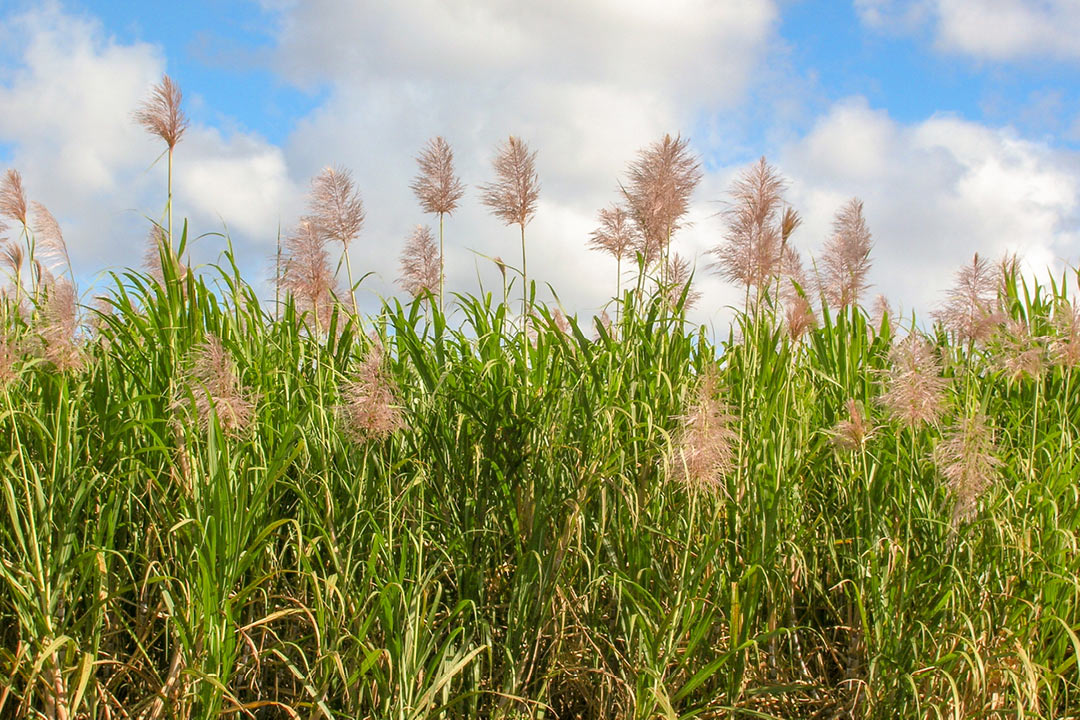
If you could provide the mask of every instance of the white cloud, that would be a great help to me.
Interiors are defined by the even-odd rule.
[[[990,59],[1004,60],[1027,56],[1050,56],[1074,60],[1080,58],[1080,47],[1075,40],[1080,33],[1080,3],[1069,0],[938,0],[939,28],[939,42],[946,48]]]
[[[14,145],[14,165],[21,170],[31,195],[51,206],[62,220],[71,212],[84,218],[87,212],[93,213],[102,198],[114,198],[125,190],[117,184],[121,175],[136,173],[155,156],[149,141],[141,137],[131,122],[131,110],[160,72],[163,62],[155,48],[141,44],[120,46],[108,39],[95,21],[63,14],[53,5],[39,11],[1,20],[0,36],[20,42],[21,65],[4,74],[0,87],[0,139]],[[81,242],[72,242],[73,255],[86,258]],[[94,213],[97,221],[108,214]]]
[[[417,170],[412,159],[428,138],[443,134],[454,146],[459,172],[470,188],[461,208],[447,223],[448,289],[474,289],[478,267],[486,288],[500,288],[496,269],[480,256],[499,255],[517,267],[521,263],[515,230],[502,227],[478,202],[478,185],[491,179],[490,161],[497,143],[513,132],[537,150],[542,189],[539,213],[527,230],[530,276],[548,298],[543,282],[551,282],[569,308],[596,308],[610,296],[614,263],[584,249],[598,209],[615,199],[618,179],[639,149],[666,133],[692,127],[704,108],[732,107],[740,101],[773,37],[777,13],[773,0],[719,3],[703,0],[682,0],[672,3],[563,0],[537,5],[499,0],[491,1],[344,4],[325,1],[281,4],[278,69],[299,81],[330,84],[328,101],[298,125],[285,148],[293,177],[308,178],[329,163],[353,168],[368,209],[368,222],[352,263],[377,273],[366,285],[376,295],[395,292],[399,248],[415,223],[426,221],[407,186]]]
[[[947,116],[935,116],[915,125],[902,125],[857,97],[835,105],[807,136],[785,148],[778,158],[781,168],[795,180],[791,199],[808,220],[799,233],[799,242],[816,249],[828,234],[832,215],[847,198],[857,196],[864,200],[866,215],[875,239],[874,292],[882,292],[923,315],[937,304],[944,289],[951,285],[953,272],[976,252],[994,258],[1011,251],[1020,254],[1026,271],[1041,275],[1065,261],[1075,264],[1080,260],[1080,232],[1076,231],[1080,198],[1080,166],[1075,160],[1039,143],[1022,140],[1012,133]]]
[[[550,282],[568,309],[594,313],[613,293],[615,263],[585,248],[598,209],[615,199],[618,180],[639,149],[666,133],[691,128],[697,150],[708,158],[725,138],[708,134],[709,118],[740,108],[746,85],[771,45],[775,9],[770,2],[703,5],[694,16],[641,3],[615,14],[605,0],[551,5],[552,17],[507,3],[365,8],[364,13],[318,2],[283,5],[278,66],[328,86],[327,100],[298,123],[283,148],[245,132],[193,126],[178,148],[176,162],[177,218],[190,216],[195,234],[229,227],[248,260],[245,271],[253,282],[263,278],[280,221],[285,232],[300,214],[308,179],[328,164],[352,168],[367,207],[368,223],[354,250],[353,268],[376,274],[363,285],[365,308],[394,292],[401,244],[422,215],[408,185],[415,172],[414,156],[428,138],[440,133],[450,139],[468,195],[447,223],[448,290],[476,292],[478,276],[489,292],[502,288],[491,255],[520,264],[519,235],[492,218],[478,200],[478,185],[491,179],[490,162],[496,143],[514,132],[535,147],[543,189],[536,219],[527,229],[530,273],[545,300]],[[1060,258],[1079,261],[1080,164],[1075,157],[1005,131],[941,115],[907,126],[858,98],[832,105],[805,136],[791,139],[770,158],[792,179],[791,202],[807,219],[794,241],[806,251],[821,247],[836,209],[853,194],[862,197],[876,241],[875,288],[926,314],[950,283],[953,270],[977,251],[993,256],[1012,249],[1027,256],[1029,269],[1040,271]],[[146,220],[164,206],[164,167],[149,167],[161,149],[130,117],[166,66],[159,50],[146,44],[119,44],[93,19],[68,15],[51,6],[4,21],[0,36],[25,38],[15,69],[0,69],[0,106],[18,110],[0,115],[0,142],[10,143],[32,196],[50,205],[65,227],[76,264],[85,270],[132,262],[140,253]],[[699,288],[706,293],[693,319],[722,326],[741,293],[708,273],[708,252],[724,232],[715,212],[738,168],[711,168],[694,199],[690,227],[677,236],[675,251],[697,259]],[[475,15],[510,39],[481,42],[467,27]],[[216,255],[222,244],[214,238],[202,242],[203,257]]]
[[[262,243],[270,242],[275,238],[281,213],[288,208],[282,206],[302,192],[289,178],[284,156],[280,149],[263,141],[241,134],[226,137],[214,129],[196,128],[184,137],[182,162],[178,162],[176,181],[179,206],[188,206],[192,212],[202,218],[221,217],[232,231],[257,239]]]
[[[77,273],[86,280],[106,266],[138,264],[149,223],[143,215],[157,217],[165,203],[165,163],[153,164],[163,149],[161,142],[149,136],[134,120],[132,115],[166,67],[159,49],[145,43],[119,44],[96,19],[67,13],[53,2],[29,12],[0,18],[0,36],[15,40],[7,49],[17,62],[0,73],[0,140],[13,146],[12,165],[22,172],[29,197],[48,206],[61,222]],[[238,245],[254,241],[273,243],[279,210],[286,198],[297,193],[288,182],[282,150],[243,132],[224,136],[219,131],[194,125],[176,150],[176,217],[188,216],[203,230],[221,230],[223,221],[239,232]]]
[[[661,88],[665,95],[691,93],[703,100],[737,98],[758,58],[778,13],[773,0],[718,2],[711,0],[673,0],[664,4],[645,0],[552,0],[542,3],[521,3],[514,0],[462,0],[452,3],[430,0],[401,3],[341,3],[330,0],[310,0],[296,3],[263,3],[281,10],[279,67],[294,78],[351,85],[372,78],[452,84],[458,82],[508,88],[542,79],[553,82]]]
[[[1070,60],[1080,59],[1080,46],[1076,41],[1080,28],[1080,4],[1074,0],[854,0],[856,10],[863,22],[878,29],[908,31],[929,22],[933,24],[938,46],[947,51],[961,53],[988,60],[1013,60],[1030,57],[1048,57]]]

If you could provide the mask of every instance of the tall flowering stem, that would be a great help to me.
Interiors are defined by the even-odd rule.
[[[309,202],[310,220],[316,232],[325,238],[341,244],[346,266],[350,297],[354,315],[359,315],[348,248],[359,235],[366,217],[362,201],[358,191],[355,187],[350,172],[343,168],[326,168],[313,179]]]
[[[444,230],[444,217],[454,211],[464,194],[465,187],[454,173],[452,151],[446,140],[440,136],[431,139],[417,158],[420,171],[411,186],[425,212],[437,214],[439,218],[439,273],[438,292],[440,313],[444,307],[445,265]]]
[[[166,73],[153,89],[151,95],[135,114],[135,118],[148,132],[161,138],[167,145],[167,218],[168,240],[171,247],[173,238],[172,202],[173,198],[173,156],[175,147],[189,126],[189,121],[181,109],[182,91]]]
[[[979,499],[993,483],[998,474],[997,469],[1002,463],[997,456],[992,427],[985,415],[976,414],[962,418],[947,433],[935,449],[934,460],[954,499],[953,522],[955,526],[971,519],[976,513]]]
[[[32,268],[35,259],[34,236],[30,231],[28,213],[28,206],[25,192],[22,183],[21,173],[14,169],[9,169],[0,182],[0,216],[6,217],[16,222],[21,229],[21,236],[25,241],[28,252],[28,261]],[[19,245],[12,244],[10,252],[17,253],[19,263],[10,263],[17,266],[16,275],[20,275],[18,269],[24,256]],[[38,292],[36,276],[31,272],[32,290],[35,298]],[[17,282],[16,294],[18,297],[20,290]]]
[[[676,433],[672,455],[669,461],[669,470],[673,477],[689,488],[715,490],[720,487],[725,477],[736,468],[738,433],[735,428],[736,421],[727,405],[719,397],[716,373],[708,372],[699,379],[686,414],[679,418],[679,427]]]
[[[684,217],[688,210],[690,198],[703,176],[699,159],[689,150],[689,139],[666,134],[663,138],[642,150],[628,170],[628,183],[622,188],[627,204],[638,227],[642,255],[647,266],[654,261],[660,261],[661,285],[665,284],[672,237],[675,231],[685,225]]]
[[[334,304],[335,280],[329,266],[329,258],[325,237],[310,218],[303,218],[296,229],[285,239],[283,258],[284,266],[279,280],[281,289],[294,297],[298,308],[312,314],[317,335],[328,320]]]
[[[631,223],[631,217],[624,207],[617,205],[612,205],[599,211],[599,226],[592,232],[589,247],[612,255],[616,260],[617,265],[616,300],[621,300],[621,265],[623,258],[629,256],[636,242],[637,234],[634,227]],[[616,323],[618,318],[618,305],[616,305]]]
[[[790,235],[801,222],[794,211],[781,212],[784,203],[783,194],[787,186],[786,180],[763,158],[741,174],[729,191],[731,201],[723,216],[727,226],[724,242],[710,250],[716,259],[713,269],[725,279],[744,287],[748,307],[754,290],[755,305],[769,287],[785,275],[785,263]]]
[[[819,280],[821,292],[831,306],[838,310],[858,303],[860,295],[869,287],[866,278],[870,268],[870,253],[873,240],[863,214],[863,203],[854,197],[838,212],[834,222],[832,237],[827,241],[822,261],[823,277]]]
[[[523,295],[522,304],[522,317],[529,317],[529,288],[526,259],[525,227],[534,215],[539,196],[540,184],[535,167],[536,151],[530,152],[526,144],[516,136],[511,136],[498,149],[493,165],[496,175],[496,181],[481,186],[482,202],[490,208],[492,213],[508,225],[517,224],[520,229],[522,256]]]
[[[429,227],[418,225],[406,243],[400,258],[401,275],[399,279],[403,287],[415,298],[427,293],[433,293],[439,288],[440,272],[439,254]]]
[[[945,303],[935,316],[955,337],[959,342],[967,344],[971,347],[986,340],[993,334],[1004,319],[1004,315],[998,309],[999,276],[990,262],[976,252],[971,263],[957,271],[954,286],[950,289]]]

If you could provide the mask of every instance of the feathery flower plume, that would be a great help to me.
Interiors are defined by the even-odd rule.
[[[793,342],[797,342],[810,330],[818,327],[818,321],[813,306],[804,294],[796,294],[785,302],[785,324],[790,338]]]
[[[188,382],[200,428],[204,430],[209,427],[212,410],[216,413],[221,430],[227,434],[235,434],[247,427],[251,419],[254,403],[244,391],[234,360],[218,336],[210,335],[192,351],[192,364]]]
[[[1032,378],[1037,378],[1041,375],[1045,365],[1046,351],[1043,338],[1032,336],[1029,325],[1011,318],[1006,321],[1001,340],[1000,365],[1012,380],[1016,380],[1025,375]]]
[[[949,291],[945,305],[934,315],[961,343],[979,343],[990,337],[1004,318],[997,308],[1000,275],[994,271],[990,263],[976,253],[971,264],[963,267],[957,272],[955,286]]]
[[[401,270],[400,280],[403,288],[415,298],[426,292],[434,293],[438,290],[440,274],[439,255],[431,230],[426,226],[418,225],[407,241],[400,258]]]
[[[852,451],[861,449],[873,434],[874,428],[869,425],[862,409],[854,399],[849,398],[844,404],[848,414],[848,418],[837,423],[829,434],[833,443],[838,449]]]
[[[443,137],[437,136],[429,141],[417,158],[420,171],[410,186],[416,195],[424,211],[433,214],[452,214],[465,193],[465,187],[454,173],[452,149]]]
[[[783,305],[784,313],[784,321],[791,342],[797,342],[810,330],[818,327],[818,320],[812,303],[806,295],[807,281],[799,252],[785,241],[782,245],[779,272],[778,296]],[[802,222],[792,209],[788,208],[781,226],[791,223],[792,229]]]
[[[0,182],[0,215],[16,221],[24,227],[28,226],[28,207],[20,173],[14,169],[9,169]]]
[[[822,261],[823,276],[820,280],[821,291],[832,308],[838,310],[857,304],[860,296],[869,286],[866,279],[870,266],[870,253],[872,245],[872,237],[863,215],[863,203],[854,197],[838,212],[834,220],[832,237],[827,241]]]
[[[43,315],[43,325],[40,333],[43,343],[44,357],[58,370],[79,369],[82,365],[82,354],[76,340],[76,332],[79,324],[77,299],[74,285],[68,278],[62,277],[55,279],[48,272],[44,271],[41,285],[45,294],[45,301]]]
[[[14,279],[21,275],[22,267],[25,258],[23,246],[19,244],[9,242],[5,242],[0,247],[0,260],[6,267]]]
[[[630,217],[624,207],[614,204],[600,210],[598,214],[599,220],[599,225],[591,234],[588,246],[592,249],[608,253],[619,262],[623,259],[628,257],[633,244],[636,233],[630,222]]]
[[[702,178],[701,162],[689,151],[689,139],[666,134],[663,138],[642,150],[628,169],[628,182],[623,191],[627,204],[638,227],[645,257],[655,254],[657,259],[667,259],[668,250],[673,233],[681,227],[683,216],[688,212],[690,197]]]
[[[16,364],[19,359],[20,355],[17,344],[11,339],[0,333],[0,390],[3,390],[17,379],[19,374],[16,368]]]
[[[34,258],[31,265],[32,271],[32,275],[38,287],[42,289],[47,288],[54,278],[51,273],[45,265],[38,258]]]
[[[344,404],[337,408],[346,433],[351,440],[358,443],[383,439],[404,426],[404,421],[396,400],[396,388],[392,379],[383,368],[383,353],[381,345],[375,342],[361,364],[355,377],[342,388]]]
[[[535,168],[536,151],[530,153],[525,143],[517,137],[511,135],[508,140],[499,147],[493,163],[497,178],[495,182],[481,186],[483,203],[489,207],[494,215],[508,225],[517,224],[523,227],[529,222],[534,214],[539,195],[539,180]]]
[[[944,409],[945,393],[948,381],[940,375],[940,365],[930,343],[917,333],[913,332],[891,348],[889,354],[891,367],[886,376],[886,388],[880,399],[891,418],[913,429],[917,429],[924,424],[936,424]]]
[[[674,309],[686,288],[686,297],[683,309],[687,310],[691,309],[701,297],[701,292],[687,287],[691,283],[692,268],[689,260],[675,253],[666,263],[666,269],[664,273],[666,280],[666,299],[669,309]]]
[[[1064,300],[1056,309],[1054,320],[1057,336],[1050,345],[1051,361],[1056,365],[1067,368],[1074,368],[1080,365],[1080,306]]]
[[[760,295],[782,272],[782,264],[786,242],[785,224],[789,234],[798,224],[796,215],[780,214],[786,182],[778,172],[762,157],[759,162],[743,172],[733,184],[729,193],[732,199],[730,206],[723,213],[727,227],[724,243],[711,250],[717,259],[714,268],[726,280],[744,286],[748,294],[752,288]]]
[[[804,295],[809,287],[809,283],[802,263],[802,259],[797,249],[791,245],[784,243],[781,250],[778,276],[780,280],[778,291],[778,296],[781,301],[787,304],[793,301],[795,297],[800,295],[800,289]]]
[[[45,206],[37,202],[31,202],[33,220],[33,228],[36,240],[36,246],[41,252],[42,257],[55,269],[62,264],[66,267],[69,274],[74,277],[67,246],[60,227],[55,218]]]
[[[556,308],[552,314],[552,319],[555,326],[561,333],[568,335],[571,333],[571,326],[568,320],[560,308]]]
[[[734,470],[737,434],[733,428],[734,419],[725,405],[717,396],[716,378],[713,373],[708,372],[699,379],[695,394],[687,413],[680,418],[680,426],[676,434],[673,456],[669,461],[669,468],[676,478],[690,488],[713,489],[720,485],[724,476]]]
[[[617,288],[615,297],[619,298],[621,294],[621,268],[622,260],[630,256],[637,243],[638,235],[630,222],[631,218],[624,207],[614,204],[599,211],[599,225],[590,235],[589,247],[612,255],[616,260]]]
[[[792,234],[802,223],[802,217],[792,208],[787,206],[781,220],[781,241],[786,244]]]
[[[181,108],[182,92],[166,73],[153,89],[151,95],[135,113],[135,118],[148,132],[161,138],[171,151],[181,139],[189,124],[187,119]]]
[[[350,173],[347,169],[327,167],[313,179],[309,203],[310,217],[320,231],[330,239],[340,243],[347,250],[352,241],[358,237],[366,217],[361,197],[355,187]]]
[[[995,446],[992,429],[984,415],[978,414],[958,420],[957,424],[947,432],[945,437],[934,450],[933,459],[954,498],[953,521],[955,526],[972,518],[977,510],[978,499],[993,484],[1000,461],[995,454]]]
[[[793,229],[801,223],[801,219],[793,209],[788,207],[781,222],[782,241],[779,271],[779,281],[778,296],[784,308],[784,322],[791,340],[796,343],[810,330],[818,326],[818,321],[813,305],[806,295],[808,283],[799,252],[786,241]]]
[[[521,234],[523,290],[522,315],[528,315],[527,300],[529,293],[525,246],[525,226],[534,215],[539,196],[540,185],[535,166],[536,151],[530,152],[524,142],[511,135],[506,143],[500,145],[493,163],[497,181],[481,186],[482,202],[491,209],[492,213],[507,225],[519,224]]]
[[[360,196],[354,185],[350,172],[343,168],[326,168],[312,180],[312,188],[309,200],[310,220],[318,231],[329,239],[342,244],[354,314],[358,314],[350,258],[348,251],[351,242],[358,237],[365,219],[365,213]]]
[[[444,246],[444,216],[452,214],[465,192],[465,187],[454,173],[452,151],[446,140],[440,135],[430,140],[417,158],[420,172],[410,186],[416,195],[424,211],[439,215],[439,277],[438,290],[440,311],[443,307],[444,297],[445,263]]]
[[[8,241],[0,242],[0,264],[5,266],[10,275],[14,291],[12,300],[18,311],[22,313],[22,268],[24,260],[24,250],[22,245]]]
[[[882,294],[878,294],[875,298],[871,314],[871,323],[870,332],[877,333],[882,327],[887,318],[889,324],[890,334],[895,335],[896,327],[895,314],[886,296]]]
[[[164,276],[161,254],[163,250],[171,256],[176,265],[178,278],[183,281],[187,274],[187,267],[176,255],[167,242],[165,231],[159,224],[154,223],[148,233],[143,255],[143,265],[148,274],[159,284],[164,284]]]
[[[284,265],[280,280],[281,289],[292,294],[300,312],[311,313],[317,333],[327,325],[335,303],[335,282],[329,266],[329,256],[325,237],[310,218],[302,218],[297,228],[286,239],[284,245]]]

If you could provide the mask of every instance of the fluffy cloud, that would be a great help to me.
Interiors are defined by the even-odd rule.
[[[827,236],[833,214],[848,197],[860,196],[875,240],[874,289],[924,314],[939,302],[942,291],[951,284],[953,272],[976,252],[995,258],[1011,251],[1020,254],[1026,271],[1045,276],[1046,269],[1080,261],[1080,233],[1076,230],[1080,200],[1080,162],[1044,145],[1019,138],[1010,130],[994,129],[948,116],[935,116],[914,125],[902,125],[857,97],[834,106],[805,137],[787,146],[779,156],[780,166],[793,178],[792,201],[806,215],[799,242],[814,252]]]
[[[192,215],[200,219],[220,218],[230,230],[263,245],[274,241],[282,212],[294,207],[301,190],[289,178],[284,156],[280,149],[256,138],[241,134],[225,137],[216,129],[196,128],[185,136],[176,172],[178,209],[189,208]]]
[[[366,285],[373,296],[395,292],[398,248],[422,216],[408,186],[416,170],[413,157],[430,136],[443,134],[454,147],[459,172],[470,188],[461,208],[447,223],[448,289],[474,289],[478,274],[487,289],[502,287],[490,257],[498,255],[516,267],[521,263],[516,232],[501,226],[478,202],[478,185],[492,179],[490,164],[496,144],[513,132],[537,150],[542,189],[539,211],[527,230],[530,275],[545,298],[544,282],[551,282],[568,308],[596,309],[611,295],[616,264],[584,249],[598,209],[615,199],[619,177],[640,148],[670,132],[692,127],[703,108],[730,108],[740,102],[773,37],[777,11],[771,0],[736,3],[683,0],[673,3],[562,0],[537,6],[508,1],[444,3],[428,0],[416,3],[274,3],[281,24],[275,67],[295,81],[329,85],[328,101],[300,122],[285,148],[294,177],[309,178],[325,165],[342,164],[354,170],[368,208],[368,223],[353,256],[354,265],[376,272]]]
[[[297,79],[315,81],[329,80],[348,85],[370,78],[509,87],[542,79],[551,82],[661,88],[664,94],[692,93],[699,100],[711,97],[737,98],[757,60],[778,13],[773,0],[716,3],[710,0],[673,0],[664,4],[643,0],[553,0],[541,4],[501,0],[463,0],[452,3],[430,0],[402,3],[342,3],[326,0],[286,3],[272,0],[263,3],[280,11],[279,68]]]
[[[65,13],[56,3],[50,3],[27,13],[0,18],[0,36],[14,41],[6,50],[14,60],[0,76],[0,140],[13,147],[12,165],[21,171],[30,197],[47,205],[61,221],[77,273],[86,281],[103,267],[130,264],[141,255],[150,217],[156,218],[165,204],[165,168],[154,163],[163,146],[136,124],[132,114],[164,71],[166,62],[157,48],[143,43],[121,44],[108,35],[97,19]],[[225,136],[215,129],[193,126],[178,146],[176,165],[176,217],[190,216],[202,230],[221,230],[223,221],[238,232],[237,243],[273,242],[282,203],[298,191],[289,183],[281,150],[257,138],[238,132]]]
[[[684,3],[675,11],[644,3],[615,12],[606,0],[556,3],[543,13],[506,2],[355,7],[323,2],[279,3],[280,41],[274,62],[283,73],[326,87],[324,103],[299,121],[282,148],[248,133],[195,125],[177,149],[176,217],[190,217],[195,234],[229,227],[251,280],[262,278],[280,225],[286,233],[300,215],[308,179],[328,164],[352,168],[367,209],[368,222],[351,260],[360,273],[372,271],[361,296],[367,310],[394,292],[400,247],[416,223],[426,221],[408,187],[417,169],[412,159],[428,138],[440,133],[451,141],[468,195],[447,225],[449,291],[501,290],[492,256],[520,265],[519,237],[479,204],[479,185],[492,179],[490,163],[496,144],[513,132],[537,148],[542,200],[527,232],[530,274],[545,301],[549,282],[567,309],[595,313],[613,293],[615,262],[585,248],[598,209],[616,198],[619,179],[639,149],[670,131],[688,130],[708,169],[674,250],[697,261],[698,287],[706,293],[693,319],[722,326],[741,293],[708,273],[708,252],[723,236],[716,210],[738,168],[714,165],[723,138],[709,133],[710,118],[735,116],[745,108],[747,86],[775,45],[773,3]],[[1075,230],[1080,192],[1080,164],[1074,156],[1003,130],[942,115],[906,125],[857,98],[831,105],[804,136],[789,139],[770,157],[793,182],[788,198],[807,220],[794,239],[805,252],[816,252],[829,234],[833,213],[853,194],[862,197],[876,241],[874,289],[924,313],[935,305],[957,266],[980,253],[1020,252],[1035,272],[1062,259],[1077,263],[1080,240]],[[166,66],[159,50],[146,44],[119,44],[93,19],[71,16],[51,6],[3,21],[2,36],[21,38],[15,67],[0,71],[0,105],[18,110],[0,115],[0,142],[9,143],[33,197],[52,207],[66,229],[76,264],[88,269],[129,262],[140,253],[147,220],[164,205],[164,167],[150,165],[162,149],[130,116]],[[469,34],[475,23],[499,30],[495,40]],[[214,238],[201,242],[204,257],[216,255],[222,243]],[[863,12],[888,12],[887,3],[861,0]]]
[[[909,30],[928,21],[933,22],[938,44],[943,49],[989,60],[1011,60],[1027,57],[1052,57],[1071,60],[1080,59],[1080,46],[1075,42],[1080,30],[1080,5],[1073,0],[914,0],[855,0],[855,8],[864,22],[876,28]]]
[[[14,146],[14,163],[23,173],[31,194],[55,208],[56,215],[83,214],[96,207],[101,199],[124,193],[117,180],[142,168],[156,155],[148,139],[142,137],[132,123],[131,112],[165,64],[152,46],[137,44],[122,47],[109,40],[95,21],[66,15],[52,5],[44,10],[1,20],[0,37],[14,39],[20,63],[0,80],[0,137]],[[80,242],[72,244],[76,255],[83,255]]]

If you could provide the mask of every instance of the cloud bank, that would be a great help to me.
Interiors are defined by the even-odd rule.
[[[272,67],[291,82],[324,90],[325,102],[299,120],[281,147],[242,129],[193,126],[176,151],[176,216],[190,218],[195,233],[229,229],[250,281],[264,279],[280,228],[286,233],[300,215],[309,179],[329,164],[351,168],[367,208],[367,223],[352,255],[353,268],[374,273],[362,286],[361,301],[368,311],[397,290],[398,253],[417,222],[427,222],[408,186],[417,170],[413,158],[430,136],[443,135],[451,142],[468,195],[447,223],[447,289],[456,292],[502,291],[492,256],[520,264],[518,236],[480,206],[478,185],[492,179],[490,164],[497,143],[513,132],[537,150],[542,190],[536,219],[527,227],[530,275],[547,301],[549,282],[568,311],[597,312],[614,291],[615,262],[585,248],[598,209],[616,199],[619,179],[639,149],[668,132],[689,134],[708,171],[692,204],[691,226],[677,235],[674,250],[697,261],[699,288],[705,293],[692,319],[721,326],[742,294],[709,274],[707,251],[721,240],[720,202],[740,166],[717,165],[725,139],[710,131],[717,119],[740,112],[783,43],[777,36],[778,7],[769,0],[746,2],[614,3],[608,0],[551,3],[541,12],[514,2],[342,4],[321,0],[299,3],[265,1],[279,22]],[[1077,264],[1080,166],[1073,155],[1009,131],[941,114],[904,124],[857,96],[828,106],[807,132],[768,149],[769,159],[792,181],[788,199],[806,218],[793,241],[807,254],[818,251],[830,232],[832,216],[850,196],[861,197],[875,241],[874,289],[925,315],[972,253],[1020,252],[1035,272],[1061,260]],[[62,223],[82,275],[140,256],[149,221],[164,207],[164,167],[151,165],[162,149],[133,122],[131,113],[168,66],[159,47],[116,41],[95,18],[68,13],[56,4],[0,20],[0,36],[19,38],[12,65],[0,68],[0,106],[19,110],[0,115],[0,142],[9,143],[32,196],[50,206]],[[908,22],[945,21],[947,1],[900,6],[883,0],[858,0],[857,8],[870,25],[906,8]],[[214,257],[224,244],[213,236],[201,241],[204,259]],[[1064,5],[1042,4],[1044,12],[1065,12]]]

